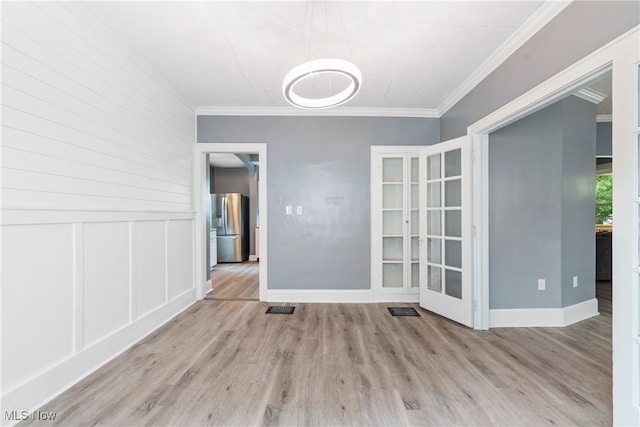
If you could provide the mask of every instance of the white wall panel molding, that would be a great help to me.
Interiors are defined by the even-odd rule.
[[[21,207],[3,207],[0,225],[56,224],[79,223],[106,222],[131,221],[186,220],[191,220],[195,217],[193,212],[159,211],[133,210],[128,211],[124,210],[58,209],[44,209]]]
[[[193,150],[195,142],[194,111],[152,67],[145,63],[80,5],[71,3],[13,2],[2,5],[3,47],[2,145],[0,154],[2,205],[0,221],[2,236],[2,409],[32,411],[121,352],[196,301],[193,261],[194,255]]]
[[[168,298],[169,300],[193,287],[195,282],[194,273],[195,273],[194,260],[194,222],[191,220],[175,220],[166,223],[167,237],[166,236],[167,259]]]
[[[77,271],[74,267],[74,232],[72,224],[52,224],[46,225],[2,227],[2,261],[1,278],[2,283],[1,314],[2,342],[2,390],[14,388],[37,373],[71,356],[74,351],[74,276]]]
[[[74,313],[73,329],[72,331],[74,342],[74,353],[78,353],[84,349],[84,282],[84,223],[75,223],[73,226],[73,238],[74,242],[73,251],[73,264],[74,275],[73,279],[74,291],[74,301],[73,299]]]
[[[168,303],[154,310],[101,341],[95,343],[84,351],[75,354],[67,359],[53,365],[44,371],[32,376],[18,386],[3,391],[2,401],[4,410],[27,410],[31,412],[109,361],[189,307],[195,302],[195,289],[178,296]]]
[[[129,322],[129,308],[131,295],[129,294],[130,262],[129,222],[112,222],[110,223],[93,223],[85,224],[84,231],[84,302],[84,341],[87,346],[105,337],[113,331],[121,328]]]
[[[133,223],[135,227],[134,236],[135,247],[132,252],[135,256],[134,266],[135,270],[133,280],[134,285],[132,290],[135,301],[132,300],[132,306],[136,311],[132,314],[133,320],[148,313],[168,302],[165,290],[167,279],[166,241],[165,228],[166,221],[140,221]]]
[[[151,216],[141,220],[130,219],[73,223],[15,224],[2,226],[3,269],[2,324],[3,343],[2,354],[3,374],[2,383],[4,408],[11,410],[34,410],[46,401],[34,399],[43,394],[32,389],[43,382],[42,378],[50,378],[58,391],[81,377],[65,378],[66,373],[78,371],[66,362],[70,360],[91,360],[92,370],[126,349],[105,344],[122,342],[122,336],[144,336],[148,331],[149,319],[157,319],[163,313],[175,314],[178,306],[184,308],[196,301],[193,262],[193,217],[181,214],[172,219],[159,217],[160,213]],[[18,406],[5,406],[15,398]],[[101,350],[95,354],[92,349],[97,346]],[[84,376],[91,371],[85,366]],[[161,318],[162,324],[170,318]],[[49,385],[44,390],[54,390]],[[88,352],[94,356],[83,356]]]

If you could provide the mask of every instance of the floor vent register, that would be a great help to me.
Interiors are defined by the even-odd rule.
[[[414,308],[410,307],[388,307],[388,309],[392,316],[401,316],[420,317],[420,315]]]
[[[295,307],[289,306],[269,306],[266,312],[266,314],[293,314],[295,309]]]

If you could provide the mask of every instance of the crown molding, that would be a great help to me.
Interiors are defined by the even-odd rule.
[[[598,114],[596,117],[596,122],[612,122],[612,114]]]
[[[560,1],[547,1],[522,25],[457,88],[437,109],[439,116],[443,115],[466,95],[536,33],[570,4],[574,0],[562,0]]]
[[[607,96],[607,95],[598,91],[588,88],[582,88],[573,94],[577,97],[595,104],[600,104]]]
[[[438,110],[434,109],[400,108],[351,108],[345,107],[341,108],[319,109],[302,109],[291,107],[240,107],[204,106],[196,107],[196,116],[203,116],[209,115],[214,116],[347,116],[352,117],[356,116],[369,117],[404,117],[427,118],[440,118]]]

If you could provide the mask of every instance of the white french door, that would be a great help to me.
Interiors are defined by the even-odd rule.
[[[473,325],[472,309],[471,244],[471,216],[469,212],[471,204],[471,162],[469,137],[465,136],[420,149],[419,155],[420,243],[420,306],[428,310],[470,327]]]
[[[380,302],[417,302],[419,289],[419,193],[418,146],[371,146],[371,167],[372,177],[371,204],[372,280],[373,300]]]

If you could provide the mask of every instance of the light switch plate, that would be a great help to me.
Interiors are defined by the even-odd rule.
[[[538,282],[538,290],[545,290],[546,288],[546,283],[545,279],[539,279]]]
[[[292,206],[290,205],[286,205],[285,208],[285,215],[292,215]]]

